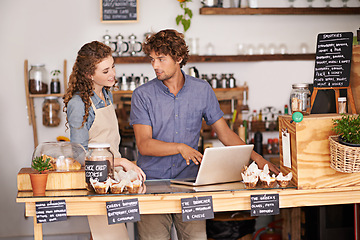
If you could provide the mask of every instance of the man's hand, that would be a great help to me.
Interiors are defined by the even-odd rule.
[[[277,175],[279,174],[280,170],[273,164],[269,161],[268,161],[265,159],[261,157],[260,157],[255,160],[255,161],[260,169],[263,169],[266,164],[268,164],[269,168],[269,170],[273,172]]]
[[[201,163],[203,155],[200,152],[185,144],[179,144],[178,149],[178,150],[182,156],[186,161],[187,165],[191,164],[190,163],[190,161],[193,161],[197,166],[200,162]]]

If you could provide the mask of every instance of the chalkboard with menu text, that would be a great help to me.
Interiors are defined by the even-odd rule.
[[[136,22],[138,19],[138,0],[101,0],[101,6],[100,4],[101,13],[100,11],[101,17],[101,21],[104,22],[114,22],[112,23],[119,22]]]
[[[324,33],[318,34],[315,64],[314,79],[314,87],[319,88],[349,87],[350,72],[352,52],[353,32],[340,32],[338,33]]]

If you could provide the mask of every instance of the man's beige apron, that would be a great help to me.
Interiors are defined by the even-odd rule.
[[[120,136],[118,126],[118,122],[113,105],[111,104],[103,108],[96,109],[96,108],[91,100],[93,111],[94,109],[95,114],[95,118],[93,123],[89,131],[89,143],[110,143],[110,149],[116,159],[121,157],[119,152]],[[126,227],[124,223],[118,224],[108,225],[107,215],[97,215],[95,216],[88,216],[88,220],[93,240],[119,240],[128,239],[128,233]]]

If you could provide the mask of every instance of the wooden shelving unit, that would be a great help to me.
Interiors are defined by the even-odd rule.
[[[303,60],[315,60],[315,53],[311,53],[307,54],[277,54],[269,55],[271,54],[257,55],[194,55],[190,56],[188,62],[241,62],[264,61],[280,61]],[[127,56],[123,57],[114,57],[115,64],[127,64],[146,63],[150,63],[149,58],[144,56],[135,57],[131,56]]]
[[[42,98],[50,96],[61,97],[64,95],[62,94],[30,94],[29,89],[29,73],[28,60],[24,60],[24,78],[25,90],[27,106],[29,125],[32,125],[33,130],[34,148],[36,148],[38,144],[37,127],[36,122],[35,111],[34,102],[34,98]],[[64,60],[63,71],[63,80],[64,92],[67,88],[67,60]]]
[[[334,8],[330,7],[324,8],[294,8],[296,7],[290,8],[221,8],[203,7],[199,9],[200,15],[343,15],[360,14],[360,7],[352,7]]]

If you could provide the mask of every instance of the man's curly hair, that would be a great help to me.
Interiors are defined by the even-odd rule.
[[[73,67],[72,72],[69,78],[69,86],[63,98],[64,100],[64,108],[63,110],[66,114],[68,102],[70,101],[74,94],[78,94],[81,98],[85,105],[85,114],[83,118],[82,127],[87,120],[89,113],[89,109],[91,105],[90,97],[93,96],[93,82],[91,76],[95,74],[96,65],[109,56],[112,56],[112,51],[110,47],[102,43],[97,41],[93,41],[82,46],[78,53],[76,60]],[[68,129],[68,120],[66,117],[66,125]],[[109,90],[109,87],[104,87],[108,90]]]
[[[147,37],[145,42],[143,44],[143,50],[146,55],[150,55],[153,50],[157,54],[162,54],[171,56],[174,61],[178,61],[181,57],[183,59],[179,66],[182,67],[187,63],[189,56],[189,52],[188,47],[184,39],[184,34],[180,33],[175,30],[167,29],[151,35]]]

